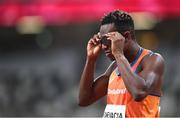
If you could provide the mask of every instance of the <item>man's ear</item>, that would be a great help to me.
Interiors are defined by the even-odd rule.
[[[123,34],[123,35],[125,39],[125,43],[129,41],[131,39],[131,35],[130,31],[125,31]]]

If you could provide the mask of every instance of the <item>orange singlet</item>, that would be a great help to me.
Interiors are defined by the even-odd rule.
[[[139,102],[136,102],[126,88],[122,79],[119,71],[117,67],[112,73],[109,80],[108,90],[107,97],[107,104],[103,117],[106,118],[115,118],[134,117],[159,117],[159,109],[160,97],[158,94],[154,93],[153,93],[149,95],[143,100]],[[153,53],[150,51],[145,49],[141,49],[141,50],[138,57],[132,65],[132,68],[133,72],[136,72],[136,70],[140,62],[143,58],[145,56],[148,54]]]

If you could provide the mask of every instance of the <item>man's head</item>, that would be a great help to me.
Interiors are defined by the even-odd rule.
[[[101,21],[100,34],[101,36],[110,32],[116,31],[120,33],[125,37],[126,40],[125,43],[126,41],[124,49],[125,52],[128,46],[129,48],[130,42],[135,41],[134,28],[134,23],[132,17],[126,12],[118,10],[111,12],[103,17]],[[102,45],[102,47],[106,54],[106,56],[110,57],[112,59],[114,58],[110,50],[110,47],[105,45]]]

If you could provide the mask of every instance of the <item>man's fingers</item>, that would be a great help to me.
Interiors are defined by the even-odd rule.
[[[88,42],[88,44],[94,45],[93,41],[92,40],[91,38]]]
[[[100,44],[100,39],[96,38],[92,38],[91,40],[90,38],[90,43],[94,44],[92,45],[96,45]]]
[[[104,35],[109,36],[115,35],[116,32],[110,32]]]
[[[99,31],[97,35],[95,35],[95,40],[96,38],[97,43],[100,43],[101,37]]]
[[[97,41],[97,43],[100,39],[100,33],[96,34],[92,37],[96,40],[94,41]]]
[[[99,36],[95,37],[95,39],[93,40],[95,40],[97,44],[99,44],[101,39],[99,38],[97,37]]]
[[[97,43],[95,39],[93,37],[92,41],[94,45],[97,45]]]
[[[108,40],[112,40],[112,34],[106,34],[102,36],[104,37]]]
[[[108,40],[111,40],[124,38],[124,37],[121,33],[115,32],[111,32],[104,35],[105,36],[106,36]]]
[[[104,35],[109,36],[121,35],[122,37],[122,34],[118,32],[110,32]]]
[[[100,39],[101,39],[100,31],[99,33],[98,31],[97,38]]]
[[[106,37],[107,40],[111,40],[111,37],[115,35],[111,33],[107,33],[109,34],[105,34],[104,37]]]
[[[107,37],[107,40],[112,40],[112,38],[111,37]]]

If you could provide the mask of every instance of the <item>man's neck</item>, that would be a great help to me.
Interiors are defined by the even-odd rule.
[[[125,55],[125,56],[129,62],[129,63],[133,63],[136,59],[141,49],[141,48],[137,43],[133,42],[134,43],[130,46],[132,47],[127,48],[129,49],[124,53]]]

